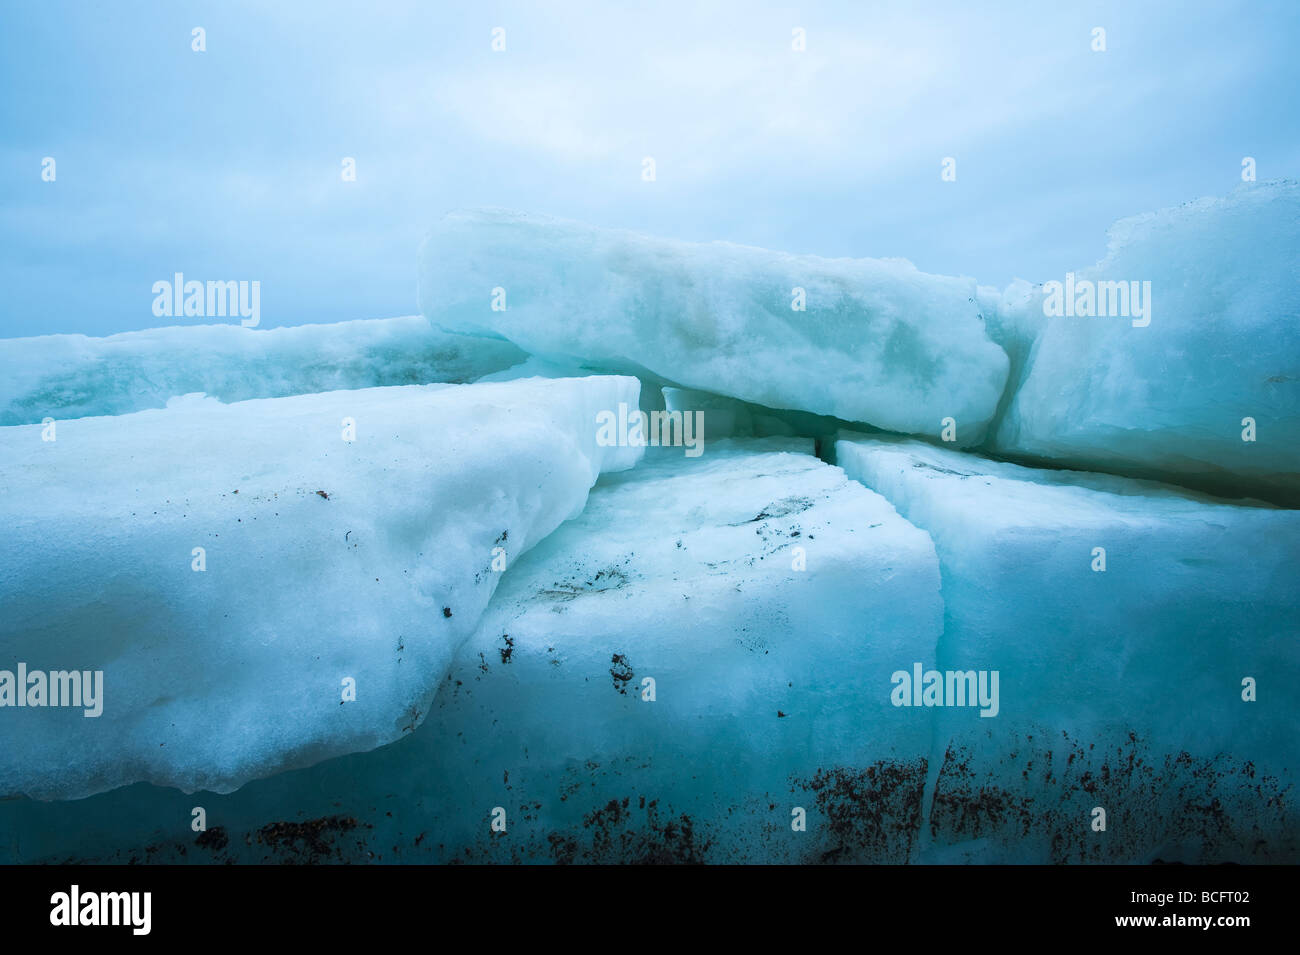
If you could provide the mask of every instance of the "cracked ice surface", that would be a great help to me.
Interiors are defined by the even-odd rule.
[[[914,757],[931,745],[928,715],[897,710],[888,704],[888,674],[900,660],[932,656],[941,627],[938,563],[930,540],[875,494],[813,457],[807,439],[717,441],[701,459],[686,458],[679,449],[650,449],[636,469],[601,477],[582,512],[511,564],[484,615],[443,681],[428,719],[396,744],[322,763],[208,801],[213,821],[255,829],[274,819],[340,815],[365,822],[353,831],[383,859],[442,861],[462,859],[797,859],[826,850],[810,783],[823,767]],[[114,816],[116,828],[143,842],[158,816],[175,812],[173,793],[107,793],[78,808],[81,814]],[[24,844],[29,858],[69,853],[109,859],[119,843],[74,845],[48,822]],[[509,812],[509,838],[496,843],[483,822],[494,804]],[[807,835],[790,831],[792,786],[813,815]],[[265,847],[233,839],[219,855],[258,860]],[[0,802],[0,816],[46,812],[46,806]],[[647,676],[655,681],[654,702],[643,699]],[[355,849],[351,835],[338,847],[347,859]],[[399,806],[404,810],[386,815],[370,808]]]
[[[1001,711],[995,731],[1027,723],[1102,739],[1107,731],[1136,729],[1155,748],[1212,756],[1221,751],[1291,775],[1300,769],[1295,730],[1300,717],[1292,687],[1300,677],[1294,646],[1300,596],[1290,582],[1300,561],[1300,512],[1265,506],[1239,506],[1170,486],[1103,475],[1025,468],[906,439],[842,434],[836,445],[837,462],[847,473],[890,500],[904,517],[931,534],[941,561],[946,622],[938,669],[1001,669]],[[1242,681],[1249,676],[1267,690],[1267,699],[1244,703]]]
[[[448,814],[448,828],[471,845],[481,842],[473,806],[488,791],[508,800],[542,801],[520,834],[583,833],[585,815],[627,797],[638,816],[637,794],[652,794],[661,815],[688,814],[700,833],[718,841],[719,857],[778,857],[813,851],[790,831],[790,787],[825,767],[888,760],[909,761],[929,750],[931,728],[926,715],[903,712],[888,704],[889,674],[902,662],[932,656],[942,622],[937,563],[929,537],[901,518],[886,501],[810,455],[807,439],[719,441],[699,460],[686,459],[677,448],[649,452],[637,469],[601,479],[584,510],[512,569],[448,678],[428,723],[428,733],[442,742],[437,790],[465,811]],[[764,824],[778,821],[771,845],[761,846]],[[500,786],[506,770],[511,793]]]

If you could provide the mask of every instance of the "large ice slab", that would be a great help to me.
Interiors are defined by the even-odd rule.
[[[0,429],[0,515],[7,541],[0,553],[0,670],[103,672],[102,715],[86,717],[81,708],[5,708],[5,745],[0,748],[0,793],[75,798],[139,780],[188,789],[230,790],[251,778],[388,742],[418,726],[457,649],[473,629],[505,565],[580,510],[599,473],[634,465],[643,449],[598,445],[596,414],[638,399],[635,379],[591,377],[462,386],[405,386],[241,402],[188,401],[163,410]],[[354,681],[355,701],[345,701],[345,680]]]
[[[586,819],[611,815],[595,825],[626,826],[652,842],[657,824],[694,825],[699,842],[712,841],[712,858],[816,858],[835,841],[818,817],[813,788],[820,771],[846,765],[910,764],[919,787],[930,742],[929,722],[889,704],[889,676],[901,662],[933,654],[943,615],[932,543],[882,499],[811,456],[807,439],[713,442],[698,460],[675,449],[654,449],[636,470],[602,478],[582,512],[513,568],[443,688],[428,725],[446,747],[436,755],[438,791],[452,806],[442,838],[484,853],[493,847],[476,807],[489,797],[518,813],[514,850],[550,857],[555,835],[588,859],[627,860],[627,847],[605,845]],[[912,835],[901,817],[891,847],[905,858]],[[791,831],[791,811],[797,805],[808,809],[809,834]]]
[[[1115,471],[1196,484],[1230,496],[1262,496],[1296,505],[1300,498],[1300,182],[1284,181],[1243,186],[1226,198],[1207,199],[1124,220],[1112,227],[1107,258],[1071,279],[1076,305],[1099,282],[1149,283],[1150,309],[1146,316],[1045,317],[1043,286],[1027,296],[1008,289],[997,325],[1014,357],[1032,324],[1039,327],[1026,361],[1026,373],[997,431],[995,445],[999,451],[1060,462],[1068,466]]]
[[[1143,649],[1167,602],[1118,629],[1070,622],[1080,602],[1034,580],[1017,591],[1017,575],[1037,573],[1015,549],[1018,536],[1052,563],[1051,528],[1068,527],[1068,504],[1138,538],[1169,530],[1123,492],[1155,489],[1100,477],[1102,487],[1004,489],[1021,520],[991,508],[997,483],[1024,484],[1022,469],[983,475],[980,460],[926,449],[894,463],[937,485],[932,494],[899,495],[915,505],[954,493],[977,505],[965,544],[947,527],[939,556],[946,576],[958,551],[983,559],[968,589],[938,578],[930,542],[876,496],[805,455],[809,442],[715,442],[696,460],[673,449],[651,449],[638,469],[600,478],[584,511],[511,565],[471,641],[462,648],[424,724],[395,743],[253,782],[232,794],[195,797],[143,785],[72,804],[0,800],[0,861],[370,862],[527,861],[867,861],[1006,862],[1295,861],[1300,855],[1292,793],[1262,764],[1215,749],[1223,712],[1204,684],[1188,683],[1177,655],[1202,653],[1189,641],[1173,641],[1173,657]],[[893,707],[890,678],[916,661],[1002,667],[999,716],[984,719],[975,708]],[[1150,732],[1116,738],[1069,725],[1045,731],[1033,722],[1039,704],[1050,721],[1067,705],[1150,714],[1158,702],[1143,696],[1164,680],[1175,690],[1162,704],[1208,737],[1187,751],[1155,745]],[[1258,710],[1244,712],[1265,735],[1253,749],[1269,750],[1290,671],[1261,680]],[[1096,677],[1098,661],[1117,646],[1123,686]],[[1025,595],[1006,630],[979,613]],[[190,832],[192,806],[206,807],[209,832]],[[1091,829],[1094,807],[1108,810],[1107,832]],[[1095,609],[1105,624],[1134,606]],[[794,570],[795,546],[806,546],[806,571]],[[1048,676],[1042,685],[1027,683],[1016,667]],[[940,595],[953,607],[940,636]],[[806,811],[806,831],[793,829],[796,807]],[[1034,505],[1037,494],[1058,490],[1066,496]],[[1136,588],[1132,554],[1119,560]],[[654,678],[655,700],[643,699],[646,677]],[[881,480],[897,492],[910,481]],[[981,552],[978,533],[994,535]]]
[[[1292,687],[1300,677],[1295,650],[1300,601],[1291,583],[1300,557],[1300,513],[1263,506],[1237,506],[1164,485],[1096,474],[1023,468],[908,440],[844,435],[836,445],[837,462],[851,475],[887,497],[905,517],[931,534],[942,564],[945,626],[935,667],[939,671],[997,670],[1000,674],[1000,713],[975,732],[961,725],[962,711],[937,707],[936,751],[930,763],[938,769],[930,800],[931,861],[1277,861],[1297,858],[1297,812],[1287,794],[1300,767],[1295,731],[1300,712]],[[1090,828],[1097,807],[1110,813],[1106,834]]]
[[[1002,710],[969,749],[984,766],[1005,760],[991,783],[1018,801],[1031,798],[1081,801],[1076,823],[1095,805],[1126,812],[1129,827],[1177,811],[1174,783],[1149,767],[1172,758],[1171,774],[1205,759],[1206,772],[1183,779],[1186,805],[1218,805],[1221,816],[1243,840],[1265,815],[1295,814],[1287,799],[1271,803],[1256,790],[1264,773],[1291,780],[1300,769],[1297,639],[1300,635],[1300,594],[1293,581],[1300,558],[1300,512],[1264,506],[1238,506],[1155,483],[1078,472],[1034,470],[903,439],[865,438],[845,434],[836,445],[837,462],[847,473],[888,498],[907,519],[931,534],[941,561],[946,622],[936,669],[999,669]],[[1122,751],[1130,750],[1150,778],[1121,781]],[[1106,785],[1090,750],[1119,752]],[[1039,770],[1024,766],[1024,755],[1037,747]],[[1273,820],[1266,843],[1287,831]],[[940,739],[950,739],[952,726],[940,721]],[[1171,800],[1157,805],[1141,786]],[[1092,776],[1079,778],[1078,766],[1086,764]],[[1253,680],[1253,702],[1243,698]]]
[[[29,424],[51,417],[58,419],[121,414],[163,406],[174,397],[201,391],[224,402],[377,386],[472,381],[525,360],[527,356],[515,346],[499,339],[448,334],[433,327],[421,316],[263,329],[245,328],[238,324],[165,327],[98,338],[66,334],[0,340],[0,425]]]
[[[560,360],[578,358],[627,374],[642,368],[676,385],[714,392],[775,408],[814,412],[895,431],[939,436],[946,418],[954,419],[958,445],[980,442],[1001,395],[1007,372],[1007,356],[984,333],[973,280],[928,275],[901,259],[826,259],[721,243],[686,243],[597,228],[563,220],[499,211],[453,212],[431,231],[421,250],[420,308],[435,323],[452,331],[502,335],[534,355]]]
[[[806,439],[713,442],[701,458],[687,458],[680,449],[649,449],[638,468],[601,477],[582,512],[509,567],[473,638],[462,648],[423,725],[397,744],[313,766],[202,803],[224,835],[190,847],[190,859],[282,860],[286,850],[261,835],[319,815],[351,822],[319,826],[327,858],[409,861],[663,861],[816,859],[844,849],[845,821],[831,795],[852,784],[863,798],[882,793],[869,818],[847,821],[872,837],[848,850],[900,861],[915,849],[930,733],[928,714],[891,707],[889,675],[903,661],[933,655],[942,624],[938,563],[931,542],[881,498],[814,457]],[[118,817],[112,831],[165,847],[194,835],[150,831],[180,810],[166,792],[109,793],[77,811],[0,804],[0,825],[23,815],[15,830],[47,833],[24,843],[25,857],[125,858],[99,838],[69,839],[105,813]],[[795,806],[807,810],[807,831],[791,828]],[[492,831],[493,808],[502,808],[505,832]]]

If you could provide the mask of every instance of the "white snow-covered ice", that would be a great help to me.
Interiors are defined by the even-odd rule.
[[[0,519],[7,532],[0,558],[0,660],[32,671],[103,670],[103,715],[87,718],[79,708],[5,708],[6,742],[0,750],[0,794],[71,799],[141,780],[192,790],[228,791],[250,779],[388,742],[417,728],[455,652],[474,628],[501,574],[493,557],[513,560],[581,509],[600,472],[631,467],[643,449],[597,445],[596,413],[624,402],[636,406],[638,383],[630,378],[593,377],[460,386],[404,386],[240,402],[182,401],[165,410],[60,421],[52,435],[40,425],[0,428]],[[344,679],[355,680],[355,701],[344,702]]]
[[[774,408],[814,412],[895,431],[939,436],[949,416],[956,422],[958,445],[980,442],[1002,394],[1008,367],[1006,355],[984,332],[973,280],[925,274],[902,259],[831,259],[783,253],[725,243],[687,243],[538,216],[489,210],[451,213],[432,230],[420,252],[420,306],[433,323],[452,331],[503,336],[535,356],[561,360],[577,358],[621,374],[646,370],[677,386],[706,390]]]

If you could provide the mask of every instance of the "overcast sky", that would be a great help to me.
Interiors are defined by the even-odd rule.
[[[1245,155],[1257,159],[1259,179],[1300,176],[1300,2],[1042,3],[678,3],[539,3],[42,2],[0,7],[0,336],[72,332],[99,334],[154,326],[152,283],[180,271],[189,279],[260,280],[262,327],[414,313],[415,256],[423,231],[450,208],[498,205],[685,239],[717,239],[830,256],[906,257],[927,272],[967,275],[1000,287],[1016,276],[1038,282],[1093,263],[1105,253],[1105,229],[1117,218],[1235,189]],[[356,159],[357,182],[341,181],[342,157]],[[206,30],[206,53],[191,50],[193,27]],[[943,158],[956,159],[956,182],[941,181]],[[656,182],[642,181],[642,158],[655,158]],[[793,28],[806,30],[806,52],[792,50]],[[1105,52],[1093,52],[1093,27],[1105,28]],[[492,28],[504,27],[506,50],[492,50]],[[56,160],[55,182],[40,178],[46,156]]]

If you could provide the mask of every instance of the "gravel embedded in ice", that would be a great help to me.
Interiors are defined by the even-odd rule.
[[[1300,621],[1300,592],[1294,585],[1295,568],[1300,565],[1300,512],[1265,506],[1240,506],[1157,483],[1080,472],[1043,470],[1002,463],[908,439],[856,436],[846,431],[836,445],[836,462],[850,475],[884,496],[912,523],[930,533],[941,561],[946,619],[939,668],[1000,669],[1003,707],[994,732],[1028,723],[1101,741],[1106,731],[1137,731],[1154,750],[1213,756],[1221,752],[1293,775],[1300,767],[1294,728],[1300,720],[1294,687],[1300,679],[1295,647]],[[1260,703],[1243,701],[1243,679],[1257,680]]]
[[[582,829],[583,814],[637,792],[685,812],[718,839],[724,856],[756,841],[775,798],[788,833],[791,776],[812,777],[820,767],[888,759],[912,760],[930,747],[929,718],[889,705],[890,673],[916,659],[932,659],[943,614],[932,542],[883,500],[812,456],[808,439],[771,439],[715,442],[696,460],[675,449],[651,449],[637,469],[600,479],[581,515],[566,524],[512,568],[454,668],[421,735],[439,767],[434,792],[455,809],[445,813],[445,839],[479,840],[475,802],[486,798],[543,803],[528,831]],[[825,834],[776,852],[808,853]],[[512,791],[499,791],[504,771]],[[655,701],[645,699],[652,678]]]

